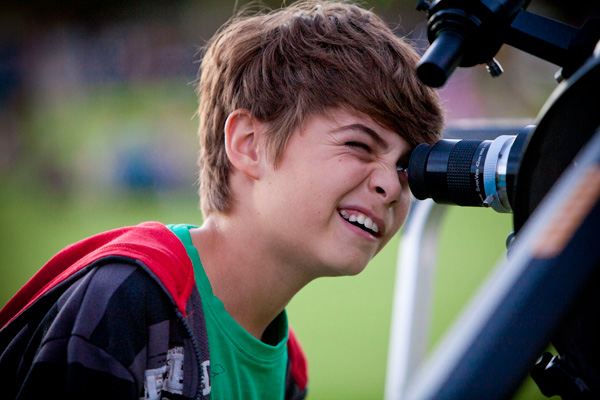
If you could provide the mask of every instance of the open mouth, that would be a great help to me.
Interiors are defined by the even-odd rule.
[[[339,211],[340,216],[353,225],[358,227],[368,233],[374,236],[379,237],[380,235],[379,230],[379,226],[369,217],[364,214],[354,210],[350,212],[343,209]]]

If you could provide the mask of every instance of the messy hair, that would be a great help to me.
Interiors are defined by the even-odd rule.
[[[255,118],[267,124],[266,149],[268,157],[276,165],[291,134],[311,115],[322,113],[333,107],[342,107],[368,115],[378,124],[399,134],[412,146],[425,142],[431,143],[439,139],[442,130],[443,120],[436,92],[420,83],[416,75],[417,55],[408,42],[394,34],[384,21],[373,13],[351,4],[316,1],[300,1],[286,7],[265,13],[236,16],[221,28],[206,45],[197,83],[200,148],[200,195],[202,211],[205,217],[212,211],[228,212],[232,204],[229,183],[231,167],[225,151],[224,126],[228,115],[236,109],[248,109]]]

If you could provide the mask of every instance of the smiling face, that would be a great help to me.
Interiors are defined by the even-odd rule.
[[[308,118],[302,128],[293,133],[281,158],[276,167],[266,161],[262,163],[263,174],[256,191],[259,229],[267,233],[271,254],[289,265],[302,265],[311,280],[320,276],[353,275],[362,271],[366,265],[398,231],[405,219],[409,208],[410,194],[405,172],[398,172],[398,168],[407,164],[410,148],[408,143],[398,134],[380,126],[367,116],[342,109],[334,109],[324,115],[314,115]]]

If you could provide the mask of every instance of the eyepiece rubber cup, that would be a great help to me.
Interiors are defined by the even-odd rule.
[[[425,182],[425,177],[427,162],[432,146],[427,144],[419,144],[413,151],[410,158],[408,168],[409,173],[408,178],[409,185],[412,193],[417,199],[422,200],[431,197]]]

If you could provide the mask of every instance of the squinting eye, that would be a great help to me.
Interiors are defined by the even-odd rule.
[[[369,153],[371,153],[371,149],[367,144],[360,142],[353,141],[345,143],[346,146],[355,147],[366,151]]]

